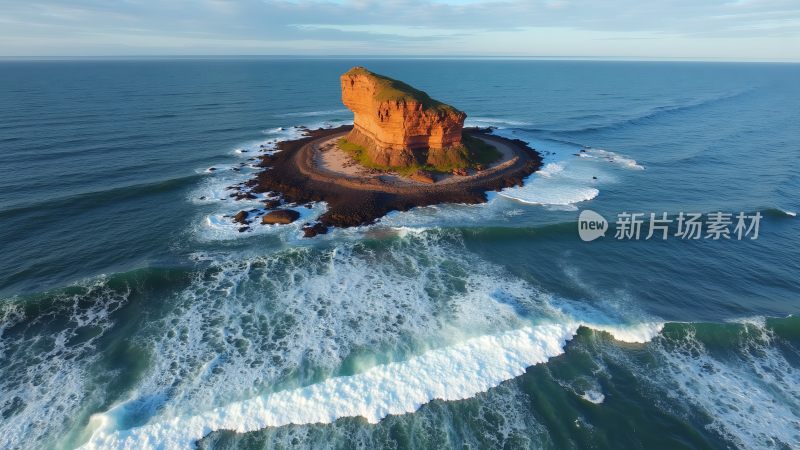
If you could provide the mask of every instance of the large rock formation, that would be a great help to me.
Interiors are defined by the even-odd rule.
[[[372,162],[380,166],[403,167],[418,162],[423,163],[447,159],[445,155],[455,149],[461,148],[462,130],[466,114],[453,107],[430,98],[427,94],[399,81],[373,73],[362,67],[356,67],[341,75],[342,101],[354,114],[354,129],[347,135],[347,140],[365,148]]]

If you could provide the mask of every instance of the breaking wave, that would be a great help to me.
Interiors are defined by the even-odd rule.
[[[4,361],[0,370],[0,448],[27,448],[50,447],[49,442],[56,436],[64,436],[96,401],[102,399],[102,389],[93,385],[93,378],[88,368],[99,359],[97,343],[114,325],[112,315],[127,303],[131,291],[129,287],[112,288],[105,276],[37,299],[26,300],[15,298],[0,300],[0,359]],[[49,329],[48,333],[42,334],[41,329]]]
[[[545,362],[552,357],[563,353],[566,343],[576,334],[579,323],[538,325],[502,333],[469,339],[456,345],[430,351],[401,362],[376,366],[354,376],[332,378],[304,388],[284,391],[231,404],[191,418],[179,418],[112,434],[98,433],[83,449],[144,447],[150,443],[156,448],[190,448],[210,431],[223,429],[244,432],[292,424],[331,423],[342,417],[365,417],[369,423],[376,423],[387,416],[413,412],[422,405],[434,399],[449,401],[466,399],[524,373],[527,367]],[[107,426],[111,421],[107,416],[97,419]],[[593,401],[602,402],[595,394]]]
[[[466,252],[458,233],[430,229],[372,242],[341,243],[329,249],[294,248],[272,256],[219,259],[219,255],[197,255],[198,261],[211,263],[178,298],[172,312],[157,327],[169,332],[151,332],[154,364],[129,397],[90,421],[89,430],[93,436],[85,448],[119,448],[166,445],[171,448],[187,447],[211,431],[221,429],[251,430],[294,423],[331,422],[341,417],[362,416],[375,423],[387,415],[411,412],[433,399],[456,400],[468,398],[522,374],[528,367],[563,353],[566,344],[581,326],[598,327],[627,342],[644,342],[657,335],[662,326],[656,322],[627,326],[622,322],[610,323],[603,314],[586,308],[579,318],[565,313],[561,302]],[[209,411],[186,417],[186,411]]]
[[[800,444],[800,368],[797,361],[798,347],[790,341],[797,338],[800,322],[796,317],[784,319],[758,319],[725,324],[670,324],[664,331],[665,336],[652,344],[653,350],[661,362],[654,371],[643,371],[640,375],[678,404],[683,404],[688,409],[701,412],[709,418],[706,427],[740,448],[794,448]]]
[[[743,447],[796,445],[798,438],[794,408],[800,405],[796,366],[785,354],[781,334],[797,335],[796,318],[778,324],[762,319],[726,324],[667,324],[641,316],[619,317],[619,308],[576,302],[547,294],[467,251],[458,232],[431,229],[313,248],[294,248],[266,256],[195,254],[198,268],[190,284],[174,298],[164,300],[164,317],[148,324],[130,339],[151,350],[147,370],[124,395],[89,419],[62,413],[83,407],[84,417],[105,400],[102,383],[90,388],[87,368],[96,362],[97,342],[114,324],[113,315],[128,302],[130,290],[113,286],[104,278],[54,297],[68,316],[54,348],[37,355],[29,370],[11,372],[46,380],[36,397],[27,398],[19,389],[31,381],[20,378],[3,378],[3,436],[20,436],[5,447],[42,446],[45,436],[69,432],[71,421],[88,420],[86,448],[186,448],[215,430],[249,431],[291,424],[331,423],[342,417],[363,417],[372,424],[389,415],[409,413],[434,400],[458,401],[479,395],[523,374],[532,365],[543,364],[568,351],[583,327],[639,350],[629,354],[623,344],[594,349],[594,357],[611,358],[673,404],[709,416],[708,429]],[[17,302],[4,303],[0,323],[0,354],[4,358],[43,343],[18,338],[47,316],[31,320]],[[605,405],[609,399],[601,384],[589,377],[580,383],[565,383],[561,386],[590,404]],[[657,364],[643,366],[633,356],[649,351]],[[43,428],[29,427],[40,420],[49,425]]]

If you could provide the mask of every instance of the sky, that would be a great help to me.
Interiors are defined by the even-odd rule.
[[[176,55],[288,55],[329,56],[366,55],[401,56],[574,57],[605,58],[800,61],[800,0],[419,0],[0,0],[0,56],[113,56]]]

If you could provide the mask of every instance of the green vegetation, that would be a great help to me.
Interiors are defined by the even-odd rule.
[[[355,67],[344,75],[363,75],[370,76],[377,80],[378,88],[376,95],[377,100],[382,101],[415,101],[423,105],[423,109],[457,113],[462,113],[458,109],[446,104],[433,99],[426,93],[398,80],[374,73],[362,67]]]
[[[410,176],[419,170],[423,170],[434,173],[451,173],[455,169],[473,169],[479,166],[486,166],[498,160],[503,156],[501,152],[481,139],[464,134],[462,138],[463,146],[447,148],[428,155],[426,164],[420,164],[416,163],[405,167],[393,167],[376,164],[370,159],[365,148],[349,141],[345,138],[339,138],[338,143],[339,147],[353,158],[361,165],[367,168],[388,172],[395,172],[402,176]]]
[[[486,166],[498,160],[502,157],[502,153],[493,146],[478,138],[464,134],[462,137],[462,146],[446,148],[436,152],[427,154],[427,166],[431,171],[445,173],[449,173],[456,169],[474,169],[480,166]]]
[[[470,135],[464,134],[462,137],[462,143],[468,148],[470,155],[470,159],[473,165],[479,164],[484,166],[498,161],[502,157],[502,153],[496,148],[483,140]]]
[[[467,147],[460,145],[461,146],[450,147],[428,152],[426,162],[431,171],[442,173],[449,173],[456,169],[464,169],[472,167],[470,153]]]
[[[361,165],[367,168],[388,172],[395,172],[403,176],[408,176],[423,168],[416,164],[406,167],[393,167],[380,165],[373,162],[369,157],[365,148],[349,141],[345,138],[341,138],[337,141],[340,149],[347,153]]]

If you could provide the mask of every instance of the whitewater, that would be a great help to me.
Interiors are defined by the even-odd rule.
[[[290,205],[302,218],[290,226],[254,226],[243,232],[230,218],[240,211],[262,212],[268,192],[237,202],[228,187],[244,183],[260,171],[258,156],[276,151],[276,142],[302,137],[304,130],[353,123],[341,105],[338,75],[359,60],[93,61],[0,63],[0,130],[2,178],[0,197],[0,449],[151,448],[390,448],[395,449],[500,448],[800,448],[800,355],[798,201],[800,187],[797,67],[790,65],[544,61],[370,60],[373,70],[402,79],[468,112],[467,126],[492,127],[495,134],[524,141],[543,155],[544,166],[521,186],[488,193],[483,205],[444,204],[391,213],[377,223],[304,239],[301,227],[325,212],[326,204]],[[575,221],[586,208],[612,220],[618,213],[762,212],[760,238],[754,241],[666,240],[619,241],[610,235],[587,244],[578,238]]]
[[[177,418],[125,431],[114,431],[114,411],[91,417],[90,425],[97,428],[82,449],[191,449],[196,441],[214,430],[245,432],[291,424],[330,423],[342,417],[362,417],[375,424],[388,415],[414,412],[422,405],[434,399],[453,401],[471,397],[523,373],[527,367],[544,362],[562,353],[566,344],[576,333],[580,323],[538,325],[495,335],[478,337],[450,347],[430,351],[404,362],[375,367],[357,375],[329,379],[322,383],[299,389],[281,392],[228,405],[197,416]],[[655,336],[664,324],[641,324],[629,328],[620,326],[602,327],[605,331],[616,330],[614,338],[624,342],[644,343]]]

